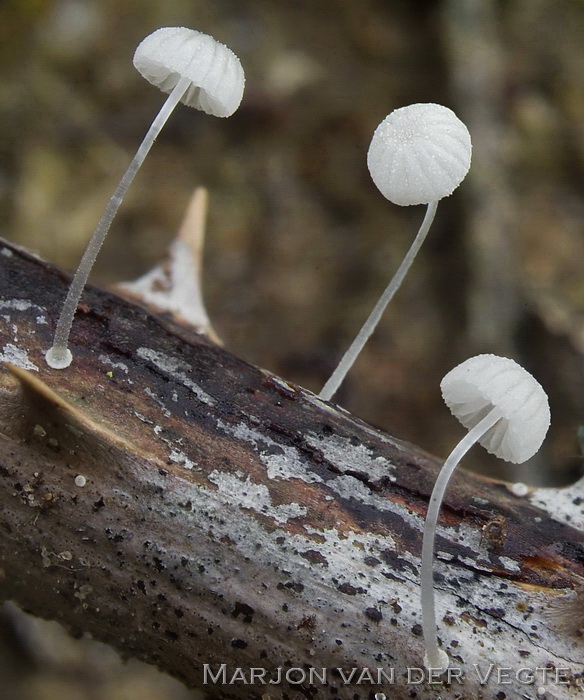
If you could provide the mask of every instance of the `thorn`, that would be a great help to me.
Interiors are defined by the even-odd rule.
[[[191,197],[177,235],[170,246],[167,260],[133,282],[120,285],[124,291],[139,297],[143,301],[160,309],[171,313],[211,339],[218,344],[222,344],[209,319],[205,307],[202,294],[202,262],[208,201],[208,189],[198,186]]]

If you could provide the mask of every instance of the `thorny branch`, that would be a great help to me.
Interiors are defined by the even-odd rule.
[[[417,448],[378,431],[335,406],[236,357],[176,317],[97,289],[88,289],[73,330],[74,364],[66,371],[49,370],[44,361],[67,279],[50,265],[4,242],[0,247],[0,355],[4,362],[0,376],[0,595],[39,616],[56,619],[76,633],[88,632],[127,655],[144,659],[193,686],[202,687],[206,663],[216,672],[226,663],[225,684],[206,689],[223,698],[371,698],[376,691],[393,698],[411,697],[406,668],[422,666],[418,570],[425,510],[439,463]],[[582,693],[582,638],[561,621],[581,616],[584,573],[584,484],[565,489],[538,489],[519,499],[505,485],[460,472],[448,490],[437,541],[436,583],[439,636],[454,665],[464,670],[464,685],[415,685],[422,697],[492,697],[502,689],[488,665],[511,667],[511,682],[504,686],[505,698],[535,697],[535,689],[513,676],[518,668],[563,668],[567,682],[546,687],[554,698],[573,698]],[[285,673],[281,685],[228,683],[237,667]],[[327,684],[297,684],[286,682],[286,670],[328,669]],[[337,670],[360,669],[347,685]],[[544,615],[552,601],[562,601],[551,621]],[[380,668],[386,673],[379,685],[367,681],[363,668],[376,680]]]

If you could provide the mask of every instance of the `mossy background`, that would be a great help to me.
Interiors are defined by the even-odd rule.
[[[400,208],[386,201],[373,185],[366,167],[366,152],[375,126],[394,108],[414,102],[438,102],[453,108],[470,129],[474,146],[472,172],[453,196],[441,202],[433,229],[411,273],[336,398],[354,414],[437,455],[446,455],[463,432],[441,401],[438,382],[447,371],[470,355],[488,351],[514,357],[536,375],[550,395],[553,424],[543,452],[524,468],[509,468],[477,449],[465,464],[494,476],[536,484],[568,484],[583,471],[577,428],[584,420],[584,202],[582,198],[584,142],[584,3],[580,0],[426,0],[122,0],[3,0],[0,10],[0,233],[65,268],[74,268],[108,198],[164,97],[135,71],[130,60],[139,41],[158,26],[185,25],[212,34],[239,55],[248,77],[242,107],[229,119],[216,119],[181,106],[160,136],[115,221],[92,278],[95,283],[111,284],[137,277],[159,261],[177,229],[194,186],[207,185],[211,195],[205,258],[204,293],[213,323],[229,350],[302,386],[318,392],[403,257],[424,214],[423,207]],[[179,698],[191,696],[163,678],[145,684],[143,667],[117,669],[110,656],[60,640],[65,660],[35,651],[36,623],[17,664],[7,663],[2,674],[16,686],[12,698]],[[19,634],[12,622],[4,627],[10,645]]]

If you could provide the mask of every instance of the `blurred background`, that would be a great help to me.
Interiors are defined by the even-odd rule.
[[[311,0],[3,0],[0,6],[0,235],[69,270],[75,267],[102,210],[165,96],[136,73],[131,60],[139,40],[159,26],[188,26],[213,35],[238,54],[248,77],[242,106],[230,119],[217,119],[180,105],[166,126],[124,202],[92,276],[93,283],[107,285],[136,278],[161,260],[179,225],[193,188],[204,184],[210,191],[204,274],[205,299],[213,323],[229,351],[318,393],[400,262],[423,219],[424,207],[398,207],[386,201],[373,185],[366,166],[366,152],[375,127],[392,109],[415,102],[435,102],[450,106],[469,127],[474,146],[471,172],[454,195],[440,202],[435,223],[416,263],[335,400],[363,419],[436,455],[446,456],[463,431],[441,402],[439,381],[448,370],[471,355],[486,352],[514,357],[538,378],[550,396],[552,427],[541,455],[522,467],[510,467],[477,449],[465,465],[495,477],[547,485],[569,484],[582,474],[582,450],[577,431],[584,419],[584,167],[584,2],[580,0]],[[13,698],[193,699],[192,694],[138,663],[120,667],[116,655],[97,646],[73,643],[54,626],[31,621],[9,607],[4,609],[0,669]]]

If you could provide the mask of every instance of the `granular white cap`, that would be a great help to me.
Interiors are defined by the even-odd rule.
[[[443,398],[453,414],[466,428],[471,429],[495,407],[504,415],[479,441],[487,451],[509,462],[522,463],[534,455],[541,446],[550,424],[550,413],[547,395],[539,383],[524,369],[513,360],[489,354],[485,354],[470,358],[450,371],[442,380],[441,387]]]
[[[181,78],[186,77],[193,83],[187,90],[181,100],[185,104],[214,116],[227,117],[234,113],[241,102],[245,81],[243,69],[237,56],[227,47],[210,36],[189,28],[179,27],[165,27],[155,31],[145,38],[136,49],[133,60],[135,68],[150,82],[169,94]]]
[[[394,203],[402,206],[428,203],[439,200],[451,194],[463,180],[470,167],[472,149],[470,135],[465,125],[449,108],[434,103],[419,103],[397,109],[388,115],[379,125],[374,133],[368,153],[367,162],[373,181],[385,197]]]

